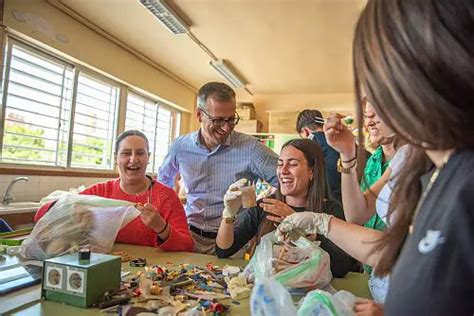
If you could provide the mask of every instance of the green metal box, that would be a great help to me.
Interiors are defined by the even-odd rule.
[[[120,289],[121,261],[120,257],[95,253],[91,253],[90,259],[86,260],[80,260],[77,253],[50,259],[44,260],[43,278],[42,295],[45,299],[85,308],[99,301],[103,296],[105,292]]]

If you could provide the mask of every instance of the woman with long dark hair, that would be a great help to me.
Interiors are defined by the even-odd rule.
[[[277,174],[279,182],[279,188],[274,198],[266,198],[261,201],[257,201],[257,206],[246,209],[234,220],[235,215],[241,206],[241,193],[238,186],[232,184],[223,200],[226,207],[216,240],[216,253],[218,257],[229,257],[238,251],[256,235],[257,244],[263,235],[275,230],[275,225],[283,220],[292,213],[310,210],[314,212],[326,212],[342,219],[344,218],[341,206],[338,202],[327,197],[327,186],[323,154],[319,145],[310,139],[293,139],[283,145],[278,161]],[[343,277],[351,268],[353,264],[353,259],[323,236],[318,236],[322,248],[330,254],[331,270],[335,277]]]
[[[371,259],[379,275],[391,274],[391,281],[384,307],[385,315],[472,315],[474,310],[474,173],[474,107],[472,103],[474,99],[474,2],[469,0],[371,0],[358,21],[354,41],[354,67],[356,96],[359,101],[363,89],[384,121],[402,138],[411,145],[404,167],[397,177],[389,208],[389,228],[383,234],[374,232],[375,242],[367,242],[366,233],[334,218],[309,212],[290,216],[280,226],[282,232],[296,228],[304,229],[308,233],[322,232],[343,249],[352,253],[356,247],[359,255]],[[336,142],[341,124],[337,120],[326,127]],[[341,233],[352,228],[351,234]]]

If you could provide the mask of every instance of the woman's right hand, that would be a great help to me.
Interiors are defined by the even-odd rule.
[[[234,218],[242,205],[242,192],[240,189],[245,186],[247,179],[240,179],[230,185],[227,191],[224,196],[223,200],[224,204],[224,210],[222,216],[223,219],[230,218]]]
[[[304,212],[298,212],[288,216],[283,221],[278,227],[276,232],[277,238],[280,242],[281,241],[287,238],[284,237],[287,236],[291,239],[297,239],[301,235],[320,234],[324,236],[327,236],[329,229],[329,222],[333,216],[325,213],[321,213],[311,212],[306,211]]]
[[[342,120],[343,116],[335,113],[331,113],[326,119],[326,121],[323,127],[327,142],[330,146],[340,153],[344,160],[348,160],[353,158],[356,154],[355,143],[355,138],[351,131],[347,127],[342,124]]]

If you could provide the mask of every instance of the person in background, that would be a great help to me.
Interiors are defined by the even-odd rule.
[[[372,230],[373,238],[368,238],[363,228],[342,221],[323,213],[302,212],[291,215],[280,225],[282,235],[294,229],[301,229],[310,234],[318,232],[326,236],[346,251],[357,251],[360,256],[372,262],[378,275],[390,275],[390,285],[383,309],[364,303],[356,307],[359,314],[396,315],[471,315],[474,310],[474,211],[474,115],[474,68],[469,66],[474,63],[474,42],[472,36],[474,29],[474,2],[466,0],[440,0],[431,2],[422,0],[369,0],[357,24],[353,46],[355,89],[358,99],[364,90],[377,112],[390,128],[410,145],[404,167],[396,178],[388,213],[389,228],[383,232]],[[336,121],[331,133],[336,141],[342,125]],[[353,230],[350,237],[342,233],[345,227]],[[356,110],[361,111],[361,103]]]
[[[344,213],[347,222],[359,225],[366,223],[368,219],[376,216],[384,223],[383,228],[388,224],[387,213],[391,198],[391,193],[396,184],[396,178],[405,163],[408,147],[408,145],[403,146],[397,150],[382,176],[368,189],[364,193],[360,188],[357,175],[355,171],[357,166],[355,141],[355,137],[349,129],[341,124],[341,116],[337,114],[330,114],[324,127],[329,145],[339,152],[341,159],[340,166],[342,185],[341,184]],[[388,277],[380,278],[372,272],[372,267],[368,265],[363,265],[367,273],[371,274],[369,281],[369,288],[374,299],[379,303],[383,303],[388,289],[389,281]],[[380,119],[379,125],[386,126],[386,124]],[[334,130],[337,126],[337,138],[334,134]],[[396,140],[397,145],[404,142]],[[386,130],[393,134],[387,126]],[[367,227],[371,229],[377,229],[374,227]],[[389,136],[395,139],[396,136]]]
[[[371,193],[368,189],[376,183],[383,175],[389,165],[389,163],[396,151],[396,137],[391,129],[381,120],[366,96],[362,97],[362,106],[364,110],[364,124],[369,134],[369,140],[372,145],[377,147],[372,155],[367,159],[363,175],[360,186],[362,190]],[[373,211],[372,216],[361,221],[351,221],[348,215],[348,221],[357,223],[366,227],[378,230],[383,230],[387,227],[382,219]],[[353,205],[350,205],[351,201],[351,194],[347,194],[348,199],[343,199],[343,204],[349,204],[347,209],[354,210]],[[372,267],[365,265],[364,269],[367,273],[371,273]],[[389,173],[384,177],[384,182],[388,180]],[[376,198],[378,194],[373,194]]]
[[[187,194],[185,207],[190,230],[195,243],[195,251],[200,253],[215,254],[215,240],[224,207],[222,199],[227,189],[236,179],[236,174],[244,172],[254,175],[254,179],[259,178],[264,179],[274,186],[278,183],[275,172],[278,156],[254,137],[234,131],[234,127],[240,121],[236,111],[236,105],[235,92],[226,84],[219,82],[209,82],[200,88],[197,99],[197,118],[200,123],[200,127],[198,131],[179,137],[173,143],[158,172],[158,179],[172,188],[177,174],[181,174]]]
[[[263,235],[275,230],[275,225],[293,213],[310,210],[316,212],[326,212],[343,220],[344,218],[340,203],[328,196],[325,175],[324,159],[322,151],[318,144],[308,139],[295,139],[289,141],[282,146],[281,153],[278,161],[277,174],[279,181],[279,188],[275,196],[258,201],[257,206],[246,209],[236,218],[237,213],[242,205],[242,201],[246,192],[242,188],[244,182],[238,181],[231,185],[224,198],[225,207],[216,241],[216,253],[218,257],[223,258],[229,257],[241,249],[248,241],[257,235],[257,244]],[[343,277],[352,267],[354,260],[347,254],[325,237],[318,236],[321,248],[328,252],[330,256],[331,271],[335,277]]]
[[[347,222],[363,225],[368,228],[379,230],[384,230],[386,227],[386,221],[380,218],[376,209],[376,201],[380,191],[390,178],[391,172],[389,166],[394,154],[403,142],[399,140],[397,136],[379,116],[366,97],[363,97],[361,102],[364,110],[364,124],[368,131],[372,144],[377,143],[379,145],[374,153],[366,162],[365,170],[359,186],[359,177],[354,173],[342,173],[341,179],[342,201]],[[349,166],[356,162],[356,141],[351,131],[343,126],[340,131],[336,142],[332,142],[328,137],[328,144],[336,151],[340,153],[341,165]],[[372,272],[372,267],[364,264],[364,271],[369,274]],[[332,121],[341,119],[332,114],[328,119]],[[326,125],[325,130],[330,128]]]
[[[146,175],[146,170],[149,160],[149,146],[147,137],[141,132],[136,130],[127,130],[119,135],[115,143],[114,155],[119,174],[119,178],[95,184],[84,190],[79,194],[93,195],[136,203],[141,215],[133,220],[120,230],[116,238],[116,242],[156,247],[166,251],[193,251],[193,242],[187,224],[184,210],[175,192],[171,189]],[[34,218],[36,223],[50,208],[55,202],[51,202],[40,208]]]
[[[339,158],[339,153],[327,144],[326,138],[323,131],[323,123],[315,121],[318,119],[323,119],[321,112],[317,110],[306,109],[298,114],[296,125],[296,130],[300,137],[314,140],[321,146],[324,156],[326,173],[330,191],[330,195],[338,201],[342,202],[341,193],[341,179],[340,175],[337,171],[337,162]]]

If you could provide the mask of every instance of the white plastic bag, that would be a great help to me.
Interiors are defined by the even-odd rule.
[[[308,258],[298,263],[275,273],[274,269],[274,263],[277,259],[274,254],[274,246],[278,244],[274,231],[262,237],[259,245],[258,245],[254,254],[246,269],[246,274],[254,273],[256,282],[265,277],[271,277],[286,287],[292,289],[298,289],[311,290],[317,288],[322,288],[329,284],[332,279],[332,275],[330,269],[330,259],[328,253],[321,249],[316,242],[312,242],[302,236],[294,243],[301,254]]]
[[[68,195],[75,194],[77,194],[83,191],[86,187],[82,185],[77,188],[69,188],[69,191],[59,190],[54,191],[49,194],[41,199],[39,203],[42,206],[47,203],[54,201],[56,201]]]
[[[310,292],[305,296],[298,309],[298,316],[316,315],[321,316],[354,316],[353,308],[356,297],[350,292],[342,290],[337,292],[333,295],[328,292],[317,289]]]
[[[279,316],[296,315],[296,309],[289,293],[280,283],[270,278],[262,278],[260,282],[256,283],[252,291],[250,302],[251,315],[255,316]]]
[[[141,213],[130,202],[110,199],[89,195],[66,194],[54,204],[48,212],[37,222],[30,235],[21,245],[20,254],[25,258],[43,260],[48,258],[78,251],[81,248],[86,247],[95,252],[108,253],[112,248],[116,237],[120,229],[126,225]]]
[[[343,290],[338,292],[333,295],[328,292],[320,290],[314,290],[309,292],[302,300],[297,309],[289,292],[279,283],[271,278],[262,278],[254,287],[250,301],[251,314],[254,316],[281,316],[292,315],[305,316],[309,315],[320,316],[354,316],[353,308],[356,297],[351,293]]]

